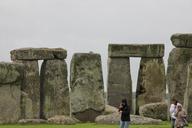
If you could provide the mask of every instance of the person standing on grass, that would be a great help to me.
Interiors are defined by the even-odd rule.
[[[119,112],[121,115],[120,124],[120,128],[128,128],[129,127],[130,119],[130,109],[127,103],[127,100],[125,99],[123,99],[119,107]]]
[[[176,118],[175,115],[177,111],[177,107],[178,101],[176,99],[172,99],[171,103],[172,101],[172,103],[170,107],[170,112],[171,124],[171,128],[175,128],[175,122]]]
[[[176,118],[175,123],[175,127],[178,128],[185,128],[183,127],[188,126],[188,124],[186,120],[187,115],[183,108],[182,109],[182,105],[180,104],[178,104],[177,107],[177,112],[175,114]]]

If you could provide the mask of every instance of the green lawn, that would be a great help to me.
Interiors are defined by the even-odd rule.
[[[37,125],[0,125],[0,128],[119,128],[119,126],[117,125],[100,125],[92,123],[84,123],[84,124],[68,125],[49,125],[45,124]],[[163,125],[130,125],[130,128],[170,128],[170,124],[166,123],[161,124]],[[192,128],[192,126],[191,124],[190,127],[187,128]]]

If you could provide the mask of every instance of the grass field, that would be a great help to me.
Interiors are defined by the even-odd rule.
[[[84,123],[84,124],[68,125],[49,125],[45,124],[37,125],[0,125],[0,128],[119,128],[119,126],[117,125],[100,125],[92,123]],[[128,128],[170,128],[170,124],[166,122],[167,123],[164,123],[160,125],[130,125],[130,127]],[[187,128],[192,128],[192,123],[191,125]]]

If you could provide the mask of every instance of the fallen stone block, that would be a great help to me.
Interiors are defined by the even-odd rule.
[[[115,113],[114,113],[107,115],[101,115],[97,117],[96,116],[95,122],[98,124],[114,124],[118,125],[120,121],[120,117],[121,117],[119,113],[117,112]],[[152,125],[161,124],[162,122],[162,120],[154,119],[146,117],[134,115],[129,116],[131,117],[131,124],[142,125],[149,125],[154,124]]]
[[[48,121],[49,124],[56,124],[69,125],[73,125],[77,123],[79,123],[81,122],[77,119],[76,118],[63,115],[56,115],[56,116],[49,118]]]
[[[105,108],[102,114],[105,115],[111,114],[119,111],[118,110],[116,107],[114,107],[109,105],[105,105]]]
[[[41,119],[22,119],[17,122],[20,124],[46,124],[47,122],[47,120]]]
[[[146,104],[140,107],[139,112],[140,115],[145,117],[149,117],[155,119],[160,119],[164,121],[168,120],[167,119],[168,109],[168,104],[164,102],[160,102],[158,103],[154,103]]]

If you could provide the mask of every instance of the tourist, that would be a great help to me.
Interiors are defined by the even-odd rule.
[[[170,111],[171,123],[171,127],[174,128],[175,128],[175,122],[176,118],[175,115],[177,111],[177,107],[178,101],[176,99],[172,99],[171,103],[172,101],[172,103],[170,107]]]
[[[175,116],[176,116],[175,125],[176,128],[183,128],[188,125],[187,120],[186,122],[186,117],[187,117],[186,113],[182,107],[182,105],[181,104],[177,104],[177,110]]]
[[[123,99],[119,107],[119,111],[121,115],[120,124],[120,128],[128,128],[129,127],[130,119],[130,109],[127,103],[127,100],[125,99]]]

